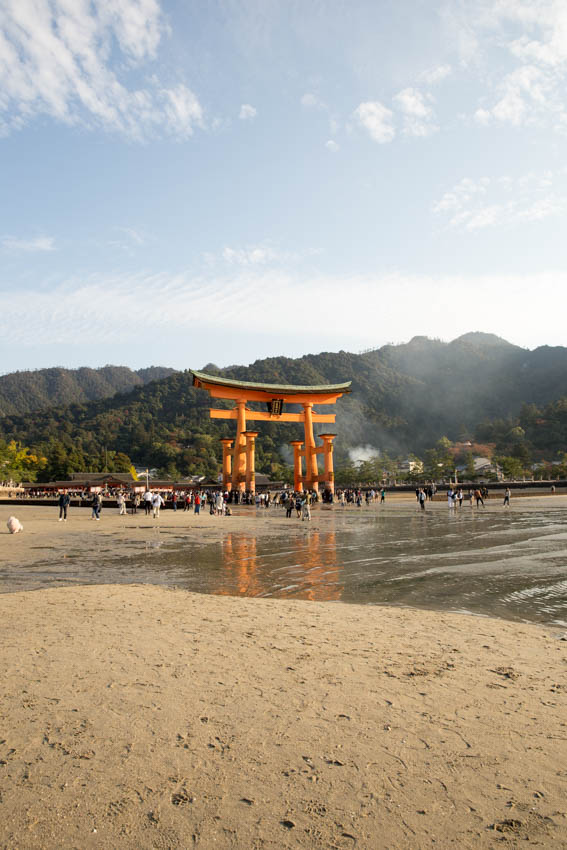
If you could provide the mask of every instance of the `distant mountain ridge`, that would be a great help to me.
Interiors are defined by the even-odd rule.
[[[56,367],[30,371],[21,371],[0,376],[0,416],[27,413],[46,408],[86,402],[109,397],[166,377],[176,371],[170,368],[154,366],[133,371],[127,367],[108,365],[95,369],[85,367],[74,369]]]
[[[271,357],[247,365],[220,369],[210,363],[205,369],[238,380],[299,385],[352,382],[352,392],[321,412],[336,412],[337,456],[347,457],[349,448],[368,445],[396,455],[422,452],[444,435],[453,441],[468,440],[478,432],[486,442],[512,443],[519,433],[510,423],[516,418],[536,456],[551,457],[567,449],[567,348],[543,346],[531,351],[490,334],[468,333],[448,343],[423,337],[359,354],[342,351],[309,354],[299,358]],[[157,373],[151,371],[143,376],[123,367],[106,367],[101,370],[42,370],[37,373],[17,373],[0,379],[0,391],[5,390],[9,378],[18,396],[7,395],[13,410],[25,398],[26,410],[0,417],[0,438],[16,438],[26,445],[46,446],[60,443],[71,459],[68,463],[78,470],[85,458],[98,458],[104,449],[124,453],[137,463],[155,466],[172,475],[203,471],[214,475],[218,470],[220,437],[233,436],[234,423],[208,418],[210,399],[205,392],[192,387],[192,373],[169,370],[169,376],[143,383]],[[255,426],[260,432],[257,448],[258,471],[268,471],[288,450],[289,441],[301,437],[301,426],[258,422]],[[98,380],[87,385],[92,395],[102,387],[106,395],[90,401],[74,399],[65,406],[45,406],[53,387],[61,394],[72,377],[84,372]],[[26,376],[41,376],[43,392],[30,393]],[[49,384],[51,373],[62,372],[59,384]],[[38,398],[44,406],[34,412],[30,407]],[[108,369],[112,381],[103,382]]]

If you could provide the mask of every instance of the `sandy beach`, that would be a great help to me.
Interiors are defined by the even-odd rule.
[[[0,674],[3,682],[0,718],[0,847],[4,850],[79,848],[286,848],[567,847],[567,644],[554,629],[462,615],[362,605],[211,596],[155,586],[130,584],[64,587],[0,595]],[[156,534],[149,519],[108,515],[107,522],[89,523],[87,511],[71,513],[68,524],[58,524],[53,510],[25,506],[17,514],[24,524],[24,535],[4,535],[9,508],[1,507],[0,563],[37,558],[40,547],[87,546],[93,535],[108,536],[109,543]],[[225,535],[227,520],[166,514],[162,516],[160,534],[177,533],[183,522],[189,539]],[[231,517],[231,527],[258,534],[290,534],[290,527],[269,516],[257,521],[252,517]],[[324,527],[324,513],[313,518]]]

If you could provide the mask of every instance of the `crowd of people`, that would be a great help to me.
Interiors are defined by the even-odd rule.
[[[447,488],[447,501],[449,510],[455,510],[461,508],[465,501],[469,503],[472,508],[475,503],[477,508],[481,507],[485,507],[484,501],[488,496],[488,490],[486,487],[468,488],[465,494],[462,487],[456,485]],[[415,491],[417,501],[422,511],[425,510],[427,500],[432,501],[436,491],[434,485],[427,487],[417,487]],[[508,486],[505,491],[503,505],[508,508],[510,504],[511,491]]]
[[[368,506],[375,502],[384,503],[386,499],[386,487],[378,489],[339,489],[333,494],[327,492],[320,494],[315,491],[294,491],[288,489],[277,492],[235,492],[216,490],[163,491],[147,489],[143,492],[120,489],[107,489],[76,494],[82,503],[86,502],[91,508],[91,519],[99,522],[104,500],[114,499],[120,515],[135,514],[143,508],[145,515],[158,519],[162,508],[169,504],[174,511],[181,510],[198,514],[206,508],[212,516],[231,516],[233,505],[255,505],[256,509],[284,508],[288,518],[294,515],[303,520],[311,520],[311,505],[317,501],[337,503],[342,507],[353,505],[360,508],[364,504]],[[450,510],[459,510],[465,501],[478,508],[484,507],[488,492],[487,487],[468,488],[466,494],[461,486],[455,485],[447,489],[447,502]],[[437,488],[433,484],[415,489],[417,504],[425,512],[427,501],[433,501]],[[71,503],[71,495],[67,489],[58,493],[59,521],[67,521],[68,510]],[[505,488],[503,506],[510,507],[511,489]]]
[[[143,509],[145,515],[158,519],[162,508],[168,505],[175,512],[179,510],[198,514],[205,510],[215,516],[231,516],[233,505],[253,505],[259,510],[281,507],[286,510],[286,517],[296,516],[308,522],[311,518],[311,506],[317,502],[337,502],[344,507],[351,504],[361,507],[364,502],[368,505],[378,499],[385,501],[385,489],[365,491],[352,489],[339,490],[334,494],[326,493],[320,494],[315,491],[295,491],[288,489],[276,492],[236,492],[212,490],[164,491],[152,490],[148,488],[143,493],[136,491],[129,492],[122,489],[105,489],[94,492],[78,494],[81,503],[87,503],[91,508],[91,519],[99,522],[104,501],[115,500],[119,515],[136,514]],[[70,491],[64,490],[58,494],[59,521],[66,521],[71,499]]]

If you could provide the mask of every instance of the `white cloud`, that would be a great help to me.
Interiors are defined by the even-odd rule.
[[[327,105],[318,96],[312,93],[304,93],[300,100],[302,106],[306,108],[311,108],[321,110],[327,110]]]
[[[270,340],[271,354],[288,349],[291,340],[298,340],[298,355],[319,346],[332,350],[351,345],[354,350],[386,342],[382,332],[376,326],[376,314],[380,314],[390,339],[406,339],[417,333],[445,337],[449,326],[453,337],[477,327],[517,340],[520,318],[530,315],[530,328],[545,327],[545,342],[562,339],[564,308],[548,311],[566,289],[567,276],[563,270],[530,275],[466,275],[459,273],[436,276],[397,273],[360,276],[317,275],[306,278],[305,274],[267,268],[240,268],[221,276],[194,276],[187,272],[154,274],[104,275],[49,282],[49,286],[40,285],[32,292],[6,285],[3,344],[25,347],[75,342],[79,337],[83,345],[114,345],[119,337],[127,362],[132,343],[151,327],[153,345],[164,357],[176,347],[180,334],[205,334],[208,346],[216,349],[215,361],[242,362],[250,355],[262,356],[257,337]],[[319,329],[315,338],[311,316],[317,315]],[[226,345],[227,337],[233,338],[237,354]],[[201,360],[203,346],[194,346]],[[243,334],[242,316],[246,316],[246,330]],[[28,310],[31,299],[35,310]],[[159,292],[159,311],[155,308]],[[413,306],[408,316],[407,303]],[[337,316],[342,318],[337,330]]]
[[[553,88],[548,77],[543,71],[532,65],[524,65],[507,75],[499,86],[500,97],[492,108],[491,113],[496,120],[505,123],[509,123],[516,126],[538,120],[541,114],[549,111],[554,97]]]
[[[131,257],[135,257],[135,249],[147,244],[149,238],[135,229],[130,227],[115,227],[114,231],[119,234],[123,234],[126,238],[118,238],[108,241],[107,246],[120,250],[127,253]]]
[[[8,252],[13,253],[42,252],[47,252],[55,250],[55,241],[53,237],[42,236],[27,240],[18,238],[11,236],[5,236],[0,241],[3,249]]]
[[[423,95],[419,90],[410,87],[399,92],[393,99],[394,103],[404,116],[404,128],[403,132],[407,135],[422,137],[430,135],[439,129],[434,122],[434,115],[433,110],[428,102],[432,100],[431,96]]]
[[[452,74],[452,67],[448,64],[444,64],[422,72],[419,76],[419,82],[428,85],[434,85],[440,82]]]
[[[167,89],[153,75],[142,88],[125,83],[142,64],[155,58],[161,38],[168,30],[157,0],[66,0],[4,0],[3,28],[0,34],[0,132],[7,133],[22,126],[42,114],[71,125],[76,124],[121,133],[135,139],[164,134],[184,139],[191,135],[195,126],[203,126],[203,112],[195,95],[183,83]]]
[[[180,138],[185,138],[192,135],[194,126],[203,127],[203,109],[193,92],[181,83],[172,89],[161,89],[160,93],[163,100],[163,114],[166,119],[165,123],[169,133]]]
[[[240,109],[239,116],[240,119],[243,120],[253,119],[257,115],[257,111],[255,107],[249,104],[242,104]]]
[[[333,153],[335,153],[339,151],[340,147],[338,143],[333,140],[328,140],[325,144],[326,148]]]
[[[491,112],[488,110],[482,108],[478,108],[475,112],[473,117],[476,122],[482,126],[486,126],[490,123],[491,119]]]
[[[493,227],[509,227],[528,222],[538,221],[563,214],[567,209],[567,186],[563,172],[554,175],[550,172],[538,173],[531,173],[515,178],[505,176],[497,178],[484,177],[476,181],[469,178],[464,178],[434,204],[432,210],[435,214],[446,216],[450,227],[470,231]]]
[[[131,241],[137,245],[143,245],[146,241],[145,237],[133,228],[129,227],[117,227],[116,230],[125,234],[129,237]]]
[[[391,142],[395,136],[395,129],[392,122],[393,118],[393,112],[377,101],[368,101],[362,103],[354,110],[354,114],[359,123],[367,130],[373,140],[381,144]]]
[[[458,7],[449,5],[446,9],[445,19],[449,20],[455,36],[461,35],[464,46],[461,50],[461,59],[466,64],[480,69],[486,92],[480,104],[473,112],[475,120],[482,125],[487,125],[493,121],[514,126],[551,126],[563,133],[567,127],[567,5],[561,0],[464,0]]]
[[[257,265],[262,265],[277,259],[277,254],[271,248],[264,246],[255,246],[251,247],[234,249],[230,247],[225,247],[222,252],[222,256],[225,262],[242,266]]]

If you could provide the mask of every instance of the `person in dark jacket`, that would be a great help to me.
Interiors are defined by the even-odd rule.
[[[70,504],[70,497],[67,491],[65,489],[59,496],[58,502],[59,510],[59,521],[67,521],[67,511]]]

